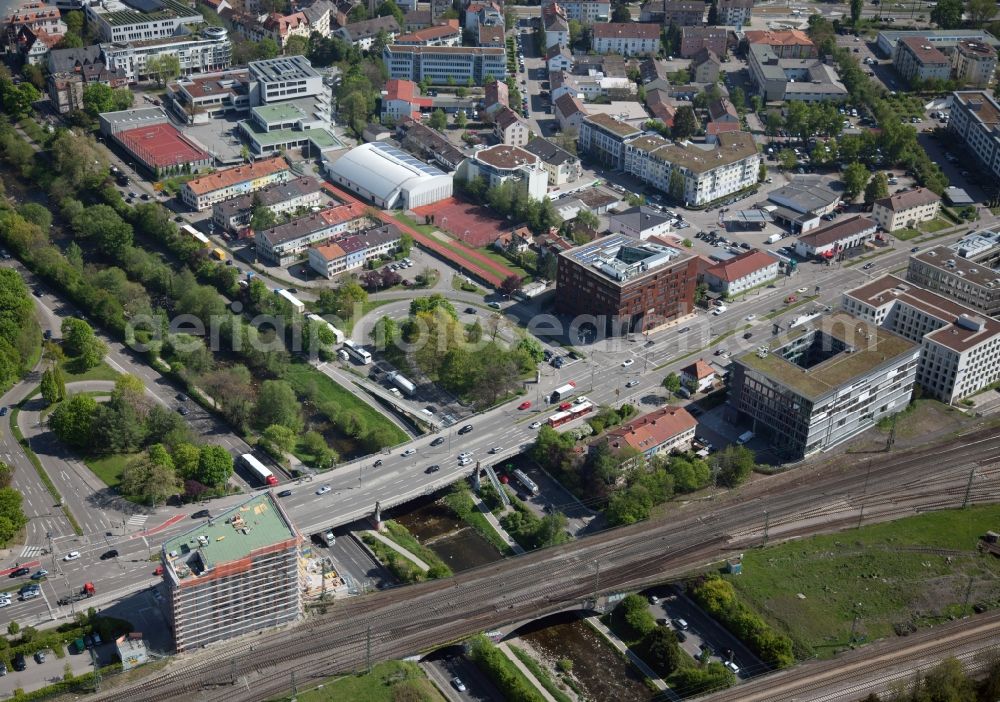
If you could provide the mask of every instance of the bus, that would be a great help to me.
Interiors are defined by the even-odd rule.
[[[561,401],[576,391],[575,383],[572,381],[555,389],[550,396],[550,403],[554,404]]]
[[[574,405],[564,411],[559,412],[549,417],[546,421],[548,425],[554,428],[572,421],[592,412],[595,406],[590,402],[583,403]]]
[[[366,365],[372,362],[372,355],[360,345],[347,338],[343,343],[343,349],[347,352],[349,356],[362,365]]]
[[[329,322],[328,322],[318,315],[313,313],[311,313],[305,316],[308,320],[320,323],[325,324],[333,334],[335,339],[335,343],[344,343],[345,336],[342,331]]]
[[[181,227],[181,231],[189,236],[207,249],[211,244],[208,238],[189,224],[185,224]]]
[[[267,486],[274,486],[278,485],[278,480],[271,471],[267,468],[253,455],[248,453],[241,456],[241,460],[248,469]]]
[[[527,491],[533,495],[536,495],[540,492],[538,487],[521,469],[515,469],[512,473],[514,477]]]

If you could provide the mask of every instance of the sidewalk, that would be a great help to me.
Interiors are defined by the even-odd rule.
[[[390,548],[411,561],[418,567],[425,572],[429,571],[430,566],[412,553],[398,544],[379,533],[373,530],[366,530],[361,533],[369,535],[378,540]]]
[[[555,698],[546,690],[532,673],[509,648],[506,642],[497,643],[497,648],[503,652],[504,654],[513,664],[527,679],[531,684],[547,702],[556,702]]]
[[[630,649],[607,627],[603,624],[597,616],[592,616],[584,620],[601,634],[609,643],[626,656],[631,663],[645,676],[649,679],[658,690],[665,691],[672,700],[681,700],[652,669]]]
[[[509,534],[502,526],[497,519],[481,500],[478,495],[473,492],[472,497],[477,508],[484,516],[487,521],[510,548],[511,548],[517,556],[526,552]]]

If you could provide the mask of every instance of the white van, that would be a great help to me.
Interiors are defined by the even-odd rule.
[[[753,439],[755,435],[753,431],[746,431],[740,435],[737,439],[736,443],[739,445],[744,445]]]

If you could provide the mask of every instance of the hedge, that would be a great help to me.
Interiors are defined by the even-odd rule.
[[[481,634],[474,638],[471,644],[471,659],[484,670],[506,699],[522,702],[545,702],[544,698],[503,652],[489,641],[484,635]]]
[[[28,702],[45,699],[60,693],[71,692],[92,692],[95,687],[95,672],[90,672],[74,677],[68,680],[63,680],[27,693],[20,692],[18,687],[11,699],[15,702]],[[116,662],[100,669],[99,673],[103,677],[110,674],[120,672],[122,668],[121,662]]]

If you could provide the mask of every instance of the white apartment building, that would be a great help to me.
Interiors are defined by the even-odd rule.
[[[226,28],[220,27],[203,27],[197,34],[187,33],[172,37],[111,43],[103,45],[104,55],[108,66],[123,73],[131,84],[150,77],[147,68],[148,60],[166,55],[176,55],[183,76],[199,73],[223,71],[231,67],[232,47]]]
[[[180,28],[186,25],[204,25],[204,19],[200,13],[187,4],[178,0],[133,0],[133,4],[120,0],[101,0],[95,3],[82,3],[88,22],[94,25],[103,41],[114,42],[139,42],[175,36]]]
[[[654,24],[630,23],[599,23],[592,26],[592,49],[600,54],[614,54],[626,56],[638,56],[655,54],[659,51],[661,27]]]
[[[917,188],[912,190],[897,193],[885,198],[878,200],[874,203],[871,217],[884,231],[891,232],[904,228],[913,228],[917,223],[933,220],[939,213],[941,196],[926,188]]]
[[[600,0],[570,0],[558,3],[568,20],[575,20],[585,24],[591,24],[608,21],[611,14],[611,3]],[[543,8],[551,4],[551,2],[542,2]]]
[[[779,260],[766,252],[754,249],[708,268],[704,274],[704,281],[712,290],[730,295],[735,295],[777,278],[779,271]]]
[[[920,344],[921,350],[916,379],[925,393],[947,403],[953,403],[1000,380],[1000,322],[945,297],[890,275],[844,293],[842,305],[847,312]]]
[[[382,225],[350,235],[337,237],[327,243],[310,247],[308,253],[309,266],[319,274],[329,279],[347,271],[363,267],[369,260],[387,257],[399,249],[401,240],[401,233],[394,225]]]
[[[503,107],[494,115],[494,134],[501,143],[508,145],[522,147],[528,143],[530,131],[528,123],[509,107]]]
[[[761,157],[751,135],[741,131],[718,134],[715,144],[703,145],[686,142],[672,142],[657,135],[646,134],[631,139],[622,145],[624,157],[620,166],[624,171],[669,194],[672,172],[678,172],[683,178],[682,200],[689,206],[702,205],[749,187],[757,182]]]
[[[990,266],[990,262],[967,258],[952,246],[936,246],[911,255],[906,275],[907,281],[946,296],[992,317],[1000,316],[1000,272]]]
[[[993,82],[997,67],[997,50],[988,43],[960,40],[951,55],[952,66],[955,78],[967,85],[978,88],[986,88]]]
[[[952,94],[952,102],[951,117],[948,124],[949,131],[960,139],[969,150],[974,154],[981,165],[996,178],[1000,180],[1000,104],[986,91],[957,91]]]
[[[499,81],[506,80],[506,50],[501,47],[450,47],[387,45],[383,53],[383,59],[389,71],[389,77],[420,82],[426,81],[432,84],[449,84],[449,80],[463,86],[470,78],[476,85],[482,85],[488,75]]]
[[[533,154],[539,158],[542,166],[548,174],[548,184],[553,185],[561,185],[576,181],[580,176],[582,171],[579,159],[574,155],[545,138],[537,137],[532,139],[524,146],[525,150]]]
[[[548,176],[538,157],[520,147],[503,145],[497,145],[478,150],[473,157],[466,160],[460,169],[460,174],[464,168],[464,176],[467,181],[480,176],[488,183],[489,187],[497,187],[506,182],[517,182],[530,198],[540,200],[546,197],[548,181]]]
[[[736,26],[743,27],[749,25],[752,15],[752,11],[754,0],[718,0],[716,7],[717,15],[717,24],[723,26]]]
[[[894,58],[894,64],[898,72],[908,81],[948,80],[951,73],[951,64],[948,57],[922,37],[904,37],[899,41]]]
[[[248,63],[250,83],[250,107],[258,106],[295,99],[308,98],[320,98],[330,102],[328,96],[329,91],[324,85],[322,76],[313,69],[309,60],[302,56],[286,56],[252,62]]]
[[[580,151],[589,153],[604,165],[614,168],[621,168],[625,162],[625,145],[627,141],[640,137],[643,133],[641,129],[603,114],[597,114],[583,117],[579,126],[578,147]]]

